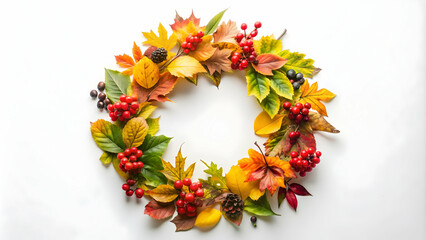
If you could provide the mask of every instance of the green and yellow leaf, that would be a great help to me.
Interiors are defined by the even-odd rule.
[[[94,140],[100,149],[106,152],[117,153],[122,152],[125,147],[123,140],[121,129],[117,126],[113,124],[102,119],[100,119],[95,122],[91,124],[91,133]]]
[[[253,43],[254,48],[257,54],[261,54],[268,53],[277,54],[281,52],[282,50],[282,44],[281,40],[279,40],[275,39],[275,37],[271,35],[272,36],[264,36],[260,39],[259,40],[255,40]]]
[[[148,125],[145,119],[141,117],[136,117],[138,118],[133,118],[128,121],[125,126],[124,125],[122,136],[123,134],[123,140],[126,145],[127,148],[136,147],[141,146],[144,141],[149,129]]]
[[[292,69],[299,73],[303,73],[304,77],[311,78],[321,70],[320,68],[317,68],[313,66],[314,60],[310,59],[305,59],[305,54],[296,52],[291,52],[288,50],[284,50],[277,54],[289,61],[283,66],[282,70],[285,74],[288,70]]]
[[[159,131],[159,121],[160,117],[156,118],[147,118],[146,121],[148,125],[149,129],[147,134],[154,135]]]
[[[166,178],[173,182],[177,180],[182,180],[185,178],[191,178],[195,167],[195,163],[191,164],[185,171],[185,163],[186,157],[184,158],[181,153],[181,149],[180,149],[175,159],[175,167],[170,163],[163,160],[162,161],[164,168],[165,169],[161,171],[166,177]]]
[[[156,200],[156,201],[164,203],[172,202],[173,201],[178,197],[179,193],[175,188],[169,185],[160,185],[156,188],[151,190],[146,191],[146,194],[150,196]]]
[[[245,74],[247,82],[247,91],[249,96],[252,95],[254,96],[260,101],[267,97],[270,91],[270,80],[265,76],[255,71],[253,68],[249,67],[246,71],[246,74]]]

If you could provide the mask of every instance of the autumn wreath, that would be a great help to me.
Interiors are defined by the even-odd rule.
[[[257,216],[277,215],[271,208],[266,192],[278,199],[278,206],[286,199],[293,210],[297,208],[297,195],[311,195],[302,185],[290,181],[298,177],[303,177],[320,163],[321,152],[317,151],[313,131],[339,132],[323,118],[328,115],[322,102],[329,102],[336,95],[325,89],[319,89],[316,82],[311,85],[305,78],[311,78],[321,70],[313,66],[314,61],[303,54],[282,49],[281,35],[277,40],[273,35],[256,38],[262,23],[256,22],[253,30],[249,32],[244,22],[239,29],[234,21],[221,22],[224,10],[210,20],[206,26],[200,26],[200,19],[192,15],[185,20],[177,14],[171,27],[173,33],[169,36],[163,25],[159,25],[157,34],[152,31],[143,33],[147,47],[143,54],[137,43],[133,45],[132,56],[125,54],[116,56],[116,62],[125,71],[105,70],[105,82],[98,83],[98,89],[90,92],[91,97],[98,98],[97,107],[108,112],[112,122],[101,119],[91,123],[91,135],[98,146],[103,152],[100,159],[103,164],[111,164],[126,182],[121,186],[127,196],[148,197],[149,201],[145,207],[145,214],[155,219],[168,219],[178,212],[172,221],[176,226],[176,231],[187,230],[193,227],[208,228],[215,226],[222,216],[236,225],[240,225],[244,210],[252,215],[251,222],[255,225]],[[171,138],[156,134],[159,129],[159,118],[149,117],[157,107],[152,102],[169,102],[167,94],[171,92],[178,79],[185,79],[196,85],[200,75],[206,76],[218,87],[223,73],[234,71],[245,71],[248,95],[253,95],[264,110],[254,121],[254,133],[267,138],[264,151],[255,143],[259,151],[248,149],[248,158],[243,158],[225,174],[217,164],[203,162],[207,179],[191,180],[196,163],[185,169],[185,160],[180,149],[173,164],[163,160],[162,156]]]

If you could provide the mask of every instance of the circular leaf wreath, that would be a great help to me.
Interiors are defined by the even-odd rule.
[[[90,95],[94,98],[98,97],[97,108],[105,108],[113,123],[100,119],[91,124],[92,137],[103,153],[100,158],[103,164],[112,164],[119,175],[126,180],[122,187],[128,197],[135,195],[138,199],[148,195],[150,201],[145,207],[145,214],[155,219],[168,219],[178,212],[172,221],[176,226],[176,231],[188,230],[194,226],[208,228],[215,226],[222,216],[236,225],[240,225],[244,211],[254,215],[250,221],[255,225],[257,216],[278,215],[272,211],[266,191],[273,197],[277,197],[279,206],[285,199],[295,211],[297,207],[297,196],[311,195],[301,184],[290,183],[293,178],[303,177],[320,162],[321,152],[317,151],[313,131],[340,132],[323,118],[328,115],[322,102],[329,102],[335,95],[326,89],[319,89],[316,82],[311,85],[304,77],[311,78],[321,70],[313,66],[314,60],[305,58],[305,54],[282,49],[281,35],[277,40],[271,35],[255,39],[262,24],[256,21],[253,31],[249,32],[244,22],[239,29],[232,20],[219,24],[225,11],[222,11],[210,20],[206,26],[200,26],[200,19],[192,15],[185,20],[177,14],[171,27],[174,32],[169,36],[163,25],[159,23],[158,34],[152,31],[143,33],[146,40],[143,44],[150,46],[143,52],[135,42],[132,51],[133,58],[126,54],[116,56],[116,62],[124,71],[105,70],[105,81],[98,84],[99,96],[97,90],[92,90]],[[243,158],[226,173],[214,163],[205,163],[207,178],[191,181],[195,163],[185,169],[185,160],[180,149],[173,164],[163,160],[162,156],[171,138],[161,135],[155,135],[159,129],[159,118],[149,118],[156,108],[151,102],[168,102],[167,94],[171,92],[178,79],[182,77],[196,85],[199,75],[207,76],[218,87],[222,73],[245,69],[248,95],[255,96],[264,111],[254,120],[255,134],[269,138],[264,144],[266,153],[255,143],[260,152],[249,148],[248,158]]]

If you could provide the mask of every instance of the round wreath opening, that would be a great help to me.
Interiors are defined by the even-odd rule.
[[[262,22],[255,22],[252,30],[244,23],[239,26],[233,21],[221,22],[226,9],[212,18],[205,26],[201,26],[201,21],[192,14],[186,20],[177,14],[171,27],[171,35],[160,22],[157,32],[142,32],[146,40],[142,44],[148,46],[143,50],[134,42],[131,55],[125,54],[114,56],[121,71],[105,69],[105,82],[99,82],[96,90],[90,92],[91,98],[98,99],[97,107],[107,113],[110,121],[100,119],[92,123],[90,129],[94,141],[103,152],[99,160],[106,165],[112,164],[117,173],[126,181],[121,187],[127,196],[146,197],[148,201],[144,213],[155,219],[162,220],[175,216],[172,221],[176,226],[176,231],[188,230],[196,226],[200,228],[213,228],[223,216],[230,222],[239,226],[242,220],[244,211],[252,214],[251,221],[256,226],[257,216],[270,216],[277,215],[272,209],[266,192],[278,200],[278,208],[285,199],[295,211],[297,207],[297,196],[311,195],[302,185],[293,180],[307,176],[320,162],[322,154],[317,148],[313,132],[320,131],[332,133],[340,132],[323,118],[328,115],[323,103],[331,100],[336,96],[327,89],[318,89],[318,82],[310,84],[307,78],[312,79],[321,69],[315,67],[312,59],[305,58],[305,54],[283,49],[281,40],[285,33],[276,39],[273,35],[258,37]],[[162,135],[156,135],[159,129],[159,118],[150,117],[157,107],[152,102],[166,103],[171,100],[167,97],[179,79],[186,80],[196,85],[199,76],[207,76],[218,88],[223,72],[244,71],[247,84],[248,95],[254,96],[263,110],[254,120],[254,130],[257,135],[267,138],[263,149],[256,141],[254,149],[248,149],[248,156],[239,160],[227,173],[215,163],[201,161],[206,179],[191,179],[195,168],[195,162],[185,168],[185,158],[179,149],[174,164],[161,158],[172,138]]]

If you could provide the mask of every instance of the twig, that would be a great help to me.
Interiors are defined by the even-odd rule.
[[[287,31],[287,29],[284,29],[283,33],[276,39],[281,40],[286,33]]]

